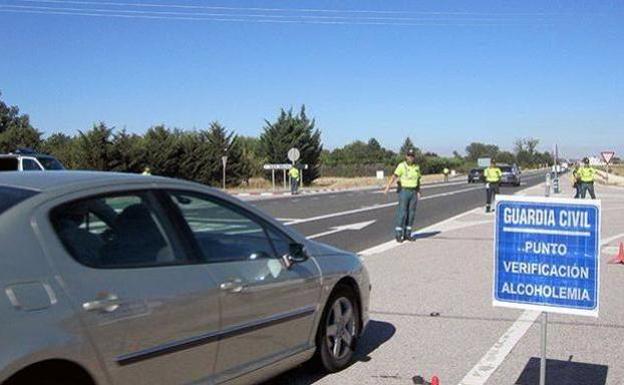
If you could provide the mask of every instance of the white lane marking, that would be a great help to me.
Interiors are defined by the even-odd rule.
[[[481,385],[485,384],[487,380],[498,368],[517,343],[524,335],[542,312],[531,310],[525,310],[516,321],[498,341],[492,347],[463,379],[458,385]],[[624,236],[624,232],[602,240],[599,245],[603,246],[614,240]]]
[[[557,235],[582,236],[588,237],[591,236],[591,233],[586,231],[578,231],[556,230],[544,229],[528,228],[504,227],[502,228],[503,232],[520,233],[534,234]]]
[[[307,239],[313,239],[318,238],[336,233],[344,231],[358,231],[376,222],[376,220],[367,221],[346,225],[332,227],[332,229],[324,232],[308,236]]]
[[[385,204],[378,204],[357,209],[350,210],[323,215],[307,218],[297,220],[285,223],[285,225],[291,225],[316,221],[348,215],[358,213],[379,209],[396,206],[399,202],[393,202]],[[481,186],[475,188],[475,187],[443,193],[426,196],[420,199],[421,200],[435,199],[436,198],[454,195],[470,191],[477,190],[481,190],[485,188]]]
[[[278,221],[283,222],[295,221],[299,219],[297,218],[276,218]]]
[[[482,210],[479,208],[471,209],[444,220],[436,223],[424,228],[413,234],[414,235],[421,233],[429,232],[437,229],[446,224],[468,215],[476,212]],[[392,240],[361,251],[357,253],[361,256],[368,256],[381,253],[392,249],[402,245],[393,240]]]
[[[515,346],[519,340],[523,337],[542,312],[531,310],[526,310],[520,316],[471,370],[460,382],[459,385],[483,385],[502,363],[507,356]]]

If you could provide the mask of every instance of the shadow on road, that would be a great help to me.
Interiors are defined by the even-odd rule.
[[[368,325],[363,336],[360,340],[355,355],[354,362],[367,362],[371,360],[370,354],[393,337],[396,332],[396,328],[391,324],[387,322],[371,320]],[[263,385],[310,385],[323,378],[328,374],[320,372],[310,364],[305,364],[296,368],[262,384]]]
[[[601,385],[605,385],[607,380],[608,366],[585,363],[547,359],[546,381],[546,385],[578,385],[582,384]],[[536,357],[532,357],[514,385],[539,385],[540,359]]]
[[[441,231],[431,231],[429,232],[421,232],[415,233],[411,236],[415,239],[421,239],[433,237],[441,233]]]

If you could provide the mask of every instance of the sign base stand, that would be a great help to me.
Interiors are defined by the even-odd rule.
[[[541,351],[540,372],[540,376],[539,385],[546,385],[546,371],[547,337],[548,313],[543,311],[541,319]]]

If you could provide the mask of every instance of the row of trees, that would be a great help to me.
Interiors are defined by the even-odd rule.
[[[191,180],[210,185],[220,185],[222,176],[222,156],[227,156],[227,185],[237,185],[263,173],[262,164],[267,163],[287,163],[287,150],[296,146],[301,152],[301,162],[311,166],[304,174],[306,184],[319,176],[320,157],[322,150],[321,135],[313,119],[309,119],[303,106],[298,113],[282,110],[274,122],[266,121],[263,132],[259,138],[238,136],[218,122],[212,122],[207,129],[188,131],[173,129],[160,125],[149,128],[144,135],[129,133],[125,129],[117,130],[102,122],[72,136],[61,133],[55,133],[46,138],[30,124],[28,115],[20,113],[17,106],[8,106],[0,100],[0,153],[10,152],[20,147],[25,147],[56,156],[67,168],[73,169],[130,172],[138,173],[149,167],[154,174]]]
[[[70,169],[79,169],[129,172],[139,172],[149,166],[154,174],[192,180],[211,185],[220,185],[222,176],[221,156],[227,155],[227,184],[237,185],[257,176],[269,176],[261,169],[264,163],[288,163],[287,152],[292,146],[298,148],[301,153],[300,162],[308,165],[309,169],[303,174],[306,184],[320,176],[357,176],[374,175],[376,170],[384,169],[390,172],[410,148],[416,152],[417,161],[425,173],[440,173],[444,167],[460,170],[474,166],[478,158],[489,157],[503,163],[516,163],[524,167],[552,163],[550,154],[537,151],[538,140],[532,138],[516,140],[513,152],[501,151],[498,146],[481,143],[472,143],[466,147],[465,157],[456,152],[452,157],[443,157],[431,152],[424,152],[413,143],[408,136],[398,152],[385,148],[374,137],[366,142],[358,140],[332,151],[323,149],[320,130],[316,128],[315,121],[307,116],[304,105],[297,113],[292,110],[281,110],[275,121],[266,121],[260,137],[239,136],[219,123],[214,121],[207,129],[187,131],[166,127],[162,125],[151,127],[142,135],[126,132],[100,123],[85,131],[80,131],[75,135],[56,133],[44,138],[41,132],[31,125],[28,115],[21,114],[17,106],[9,106],[0,100],[0,154],[12,151],[19,147],[27,147],[54,155]]]

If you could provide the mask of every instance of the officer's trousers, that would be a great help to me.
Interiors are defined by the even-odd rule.
[[[573,186],[575,190],[574,200],[580,198],[581,194],[581,186],[580,182],[575,182]]]
[[[407,230],[411,230],[415,219],[415,214],[418,198],[416,189],[402,188],[398,195],[399,201],[395,217],[395,231],[399,232]]]
[[[585,199],[587,192],[589,192],[591,199],[596,199],[594,187],[594,183],[581,182],[580,184],[581,196],[582,199]]]
[[[291,178],[291,194],[297,194],[299,185],[299,180],[296,178]]]
[[[499,189],[500,183],[488,183],[488,186],[486,190],[486,208],[490,210],[491,204],[495,198],[495,195],[499,193]]]

